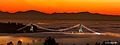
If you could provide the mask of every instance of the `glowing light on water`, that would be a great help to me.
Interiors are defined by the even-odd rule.
[[[120,33],[112,33],[108,32],[104,34],[107,34],[105,35],[116,37],[120,37]]]
[[[5,44],[11,41],[15,44],[17,41],[22,41],[24,43],[32,43],[32,40],[35,40],[33,38],[25,37],[19,37],[7,36],[0,36],[0,44]]]
[[[101,33],[100,33],[96,33],[94,34],[101,35]]]
[[[0,39],[7,38],[13,38],[10,36],[0,36]]]
[[[74,34],[74,32],[71,33]]]
[[[21,38],[20,41],[23,41]]]

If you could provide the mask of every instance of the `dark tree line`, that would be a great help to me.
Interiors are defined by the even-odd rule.
[[[55,39],[51,37],[47,37],[44,43],[44,45],[58,45],[58,44]]]
[[[34,28],[34,31],[33,32],[36,32],[37,31],[37,27],[33,25],[29,26],[28,26],[25,28],[21,30],[16,30],[23,27],[25,26],[27,26],[21,23],[13,23],[7,22],[9,23],[0,23],[0,33],[30,33],[33,31],[30,31],[31,26],[35,27]]]

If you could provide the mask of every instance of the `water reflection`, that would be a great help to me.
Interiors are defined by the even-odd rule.
[[[89,42],[89,43],[94,44],[96,42],[98,42],[108,40],[115,41],[120,40],[120,34],[116,33],[109,33],[111,32],[102,33],[105,35],[92,35],[88,34],[90,35],[85,34],[81,34],[77,33],[79,34],[73,33],[69,35],[68,32],[66,35],[65,32],[63,36],[63,34],[60,34],[56,32],[52,33],[35,33],[35,35],[31,33],[33,35],[26,37],[21,37],[7,36],[0,36],[0,45],[2,44],[5,45],[9,42],[11,41],[15,44],[13,45],[17,45],[18,40],[19,41],[23,41],[22,42],[23,45],[27,45],[29,43],[31,45],[42,45],[45,40],[45,38],[49,35],[57,39],[55,40],[61,45],[70,45],[74,43],[77,44],[82,45]],[[37,36],[38,34],[39,36],[40,37]]]
[[[25,44],[28,43],[32,43],[34,39],[35,40],[36,39],[24,37],[19,37],[7,36],[0,36],[0,44],[5,44],[11,41],[15,44],[18,42],[16,41],[22,41],[24,45]]]

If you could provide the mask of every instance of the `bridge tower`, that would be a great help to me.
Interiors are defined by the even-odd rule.
[[[83,34],[83,29],[81,24],[80,26],[79,33],[81,33],[82,32]]]
[[[34,32],[34,29],[33,25],[31,25],[30,30],[32,32]]]

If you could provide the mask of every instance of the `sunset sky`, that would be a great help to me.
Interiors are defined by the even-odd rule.
[[[61,12],[59,13],[64,12],[87,12],[85,11],[96,13],[107,14],[120,15],[120,0],[0,0],[0,11],[9,12],[25,11],[30,10],[35,10],[47,13]]]

